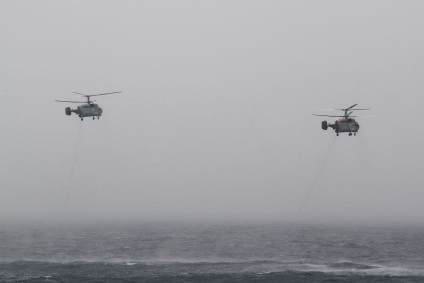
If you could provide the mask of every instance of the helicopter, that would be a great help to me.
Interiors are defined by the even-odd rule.
[[[101,115],[102,115],[103,111],[101,107],[97,104],[94,104],[95,100],[90,100],[90,97],[95,96],[99,96],[112,94],[121,93],[121,91],[117,91],[119,92],[114,92],[98,94],[88,95],[76,92],[72,92],[74,93],[83,96],[87,98],[87,101],[70,101],[54,100],[57,102],[79,103],[85,103],[77,107],[77,109],[71,109],[70,107],[66,107],[65,110],[65,114],[69,116],[73,113],[74,113],[80,117],[80,118],[82,122],[84,117],[93,117],[93,121],[94,120],[96,116],[98,120]]]
[[[341,119],[336,120],[334,124],[330,124],[323,120],[321,126],[323,130],[327,130],[329,127],[333,128],[339,137],[339,133],[348,132],[351,137],[353,132],[355,136],[360,127],[358,123],[351,117],[370,117],[368,116],[351,116],[353,111],[362,110],[370,110],[371,108],[362,109],[358,108],[353,108],[358,105],[355,104],[345,109],[321,109],[324,110],[335,110],[344,111],[344,115],[326,115],[312,114],[316,116],[336,117],[340,117]]]

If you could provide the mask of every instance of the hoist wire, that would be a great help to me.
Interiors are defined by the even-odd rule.
[[[326,154],[324,159],[317,173],[314,178],[312,183],[306,195],[303,200],[303,201],[296,214],[288,229],[287,233],[289,232],[297,221],[312,191],[315,186],[315,182],[316,183],[327,160],[334,146],[337,136],[334,136],[334,138],[328,151]]]
[[[62,221],[63,221],[68,203],[70,192],[73,182],[74,169],[77,157],[79,141],[80,137],[81,127],[82,123],[81,120],[78,129],[76,143],[74,150],[74,154],[72,163],[70,175],[67,189],[66,194],[65,201],[62,213],[62,218],[61,216]]]

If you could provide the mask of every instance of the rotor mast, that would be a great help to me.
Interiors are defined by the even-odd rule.
[[[344,115],[345,117],[343,118],[348,119],[349,115],[350,115],[354,112],[352,111],[349,113],[347,112],[356,106],[358,105],[356,104],[353,105],[348,108],[344,109],[341,110],[344,110],[345,114]]]

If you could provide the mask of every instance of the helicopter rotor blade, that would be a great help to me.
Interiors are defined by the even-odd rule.
[[[355,104],[347,108],[343,109],[336,109],[334,110],[346,111],[350,110],[358,104]]]
[[[87,97],[98,96],[112,94],[121,93],[121,91],[117,91],[117,92],[104,93],[98,94],[88,95],[76,92],[73,92],[73,93]]]
[[[343,117],[345,116],[335,115],[323,115],[317,114],[313,114],[311,115],[318,116],[333,117]]]
[[[358,104],[355,104],[348,108],[344,109],[340,109],[324,108],[314,108],[312,109],[321,110],[329,111],[334,110],[341,111],[345,111],[352,110],[350,111],[363,110],[371,110],[371,108],[351,108],[353,107],[357,105]]]
[[[60,102],[75,103],[85,103],[85,101],[81,102],[82,101],[69,101],[55,100],[56,102]]]
[[[334,110],[342,110],[340,109],[336,109],[322,108],[314,108],[312,109],[321,110],[329,111]]]
[[[91,97],[92,96],[96,96],[107,95],[112,94],[121,93],[121,91],[117,91],[117,92],[104,93],[100,94],[88,95]]]
[[[358,105],[359,104],[355,104],[349,107],[350,108],[345,109],[346,111],[349,110],[354,107]]]

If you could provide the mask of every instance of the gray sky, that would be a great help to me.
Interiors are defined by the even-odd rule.
[[[66,196],[80,120],[74,115],[67,117],[63,108],[73,105],[55,103],[54,99],[71,100],[79,98],[71,92],[96,93],[122,90],[123,92],[98,101],[105,111],[100,120],[82,122],[77,156],[66,214],[67,219],[87,220],[244,220],[291,221],[300,206],[334,138],[334,131],[321,131],[322,118],[311,116],[314,107],[341,108],[357,103],[362,107],[372,107],[373,119],[357,118],[362,128],[356,137],[340,135],[298,221],[330,222],[371,221],[424,223],[423,189],[424,131],[421,126],[424,88],[424,1],[188,1],[0,1],[0,92],[1,98],[0,221],[60,219]]]

